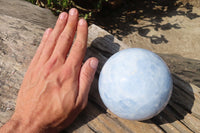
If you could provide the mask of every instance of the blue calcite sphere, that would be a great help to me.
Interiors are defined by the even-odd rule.
[[[117,53],[110,57],[103,67],[99,79],[99,92],[102,100],[108,109],[115,114],[120,117],[125,119],[134,120],[145,120],[151,118],[161,112],[168,103],[172,92],[172,87],[173,87],[171,75],[169,70],[167,66],[163,60],[159,56],[152,52],[144,49],[138,48],[132,48],[124,50]]]

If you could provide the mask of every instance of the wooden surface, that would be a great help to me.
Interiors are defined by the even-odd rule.
[[[124,44],[105,31],[94,25],[90,25],[89,30],[88,47],[85,59],[95,55],[100,61],[99,66],[93,83],[91,89],[88,104],[86,108],[78,117],[72,125],[62,132],[77,132],[84,133],[97,132],[108,133],[112,132],[131,133],[138,133],[145,132],[143,133],[168,132],[170,133],[175,132],[182,132],[187,133],[196,132],[200,132],[200,100],[199,75],[199,61],[187,60],[179,57],[168,55],[160,55],[167,63],[172,71],[174,84],[172,96],[168,105],[160,114],[149,120],[140,122],[121,119],[110,112],[103,104],[99,96],[97,82],[98,84],[98,79],[99,73],[103,65],[110,56],[118,51],[129,47]],[[34,32],[35,35],[41,33],[40,27],[26,24],[22,24],[29,30],[24,31],[23,27],[18,29],[11,27],[11,24],[18,22],[10,20],[8,16],[6,20],[10,29],[5,29],[1,26],[0,43],[0,126],[4,124],[11,116],[14,110],[17,93],[28,65],[36,49],[37,45],[33,45],[34,37],[28,35]],[[183,64],[188,65],[182,68],[183,72],[181,73],[176,69],[178,65],[182,66]],[[13,33],[17,33],[19,34],[13,37],[10,31],[11,29]],[[187,66],[197,65],[195,68]],[[0,20],[5,18],[7,16],[3,16]],[[27,41],[24,43],[20,40]],[[36,39],[36,42],[40,39]],[[185,72],[186,76],[183,76]],[[189,77],[193,79],[191,81]],[[35,27],[36,31],[33,30]]]
[[[39,6],[32,4],[29,2],[25,0],[0,0],[0,14],[9,16],[20,19],[33,23],[46,28],[51,27],[56,23],[56,19],[57,17],[49,10],[44,8],[40,8]]]

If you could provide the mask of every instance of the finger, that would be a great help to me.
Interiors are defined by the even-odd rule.
[[[71,48],[70,53],[65,63],[66,64],[71,64],[73,66],[78,70],[75,71],[80,71],[81,66],[83,58],[84,58],[85,53],[87,46],[88,29],[87,23],[86,20],[82,19],[80,19],[78,24],[77,31],[77,36],[75,41]]]
[[[44,51],[44,47],[46,43],[46,41],[49,37],[53,29],[50,28],[46,29],[46,30],[43,35],[43,37],[39,46],[36,52],[35,56],[34,56],[32,61],[31,64],[36,64],[36,63],[39,59],[41,55],[42,51],[43,49]]]
[[[78,18],[78,10],[74,8],[72,8],[69,12],[69,16],[67,24],[65,28],[58,39],[57,44],[55,48],[54,52],[52,56],[56,56],[60,55],[65,59],[68,52],[70,48],[74,38],[75,33],[77,28]]]
[[[88,96],[91,84],[94,78],[95,73],[97,69],[98,63],[98,59],[97,59],[93,57],[89,59],[84,63],[80,72],[79,83],[79,90],[76,103],[78,105],[76,106],[81,106],[82,108],[82,109],[86,106],[88,98]]]
[[[62,12],[64,13],[61,13],[57,21],[53,31],[52,32],[50,36],[47,41],[46,40],[47,45],[45,45],[45,47],[41,55],[42,59],[41,57],[41,62],[46,62],[50,57],[55,47],[57,40],[64,28],[67,22],[68,14],[66,12]]]

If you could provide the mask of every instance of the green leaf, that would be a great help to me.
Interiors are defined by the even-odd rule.
[[[88,20],[86,19],[88,19],[88,14],[85,14],[84,19]]]
[[[56,0],[52,0],[54,6],[59,3],[60,0],[58,1]]]
[[[47,0],[47,5],[50,6],[51,4],[51,0]]]
[[[66,8],[67,6],[67,2],[63,2],[62,7],[62,8]]]

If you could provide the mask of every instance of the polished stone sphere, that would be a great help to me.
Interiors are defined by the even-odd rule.
[[[144,120],[149,119],[161,112],[165,107],[167,105],[171,95],[173,86],[172,81],[171,74],[167,66],[163,60],[156,54],[150,51],[144,49],[138,48],[129,48],[131,49],[126,49],[119,52],[110,57],[103,67],[100,74],[99,81],[99,92],[102,100],[106,107],[112,112],[118,116],[125,119],[134,120]]]

